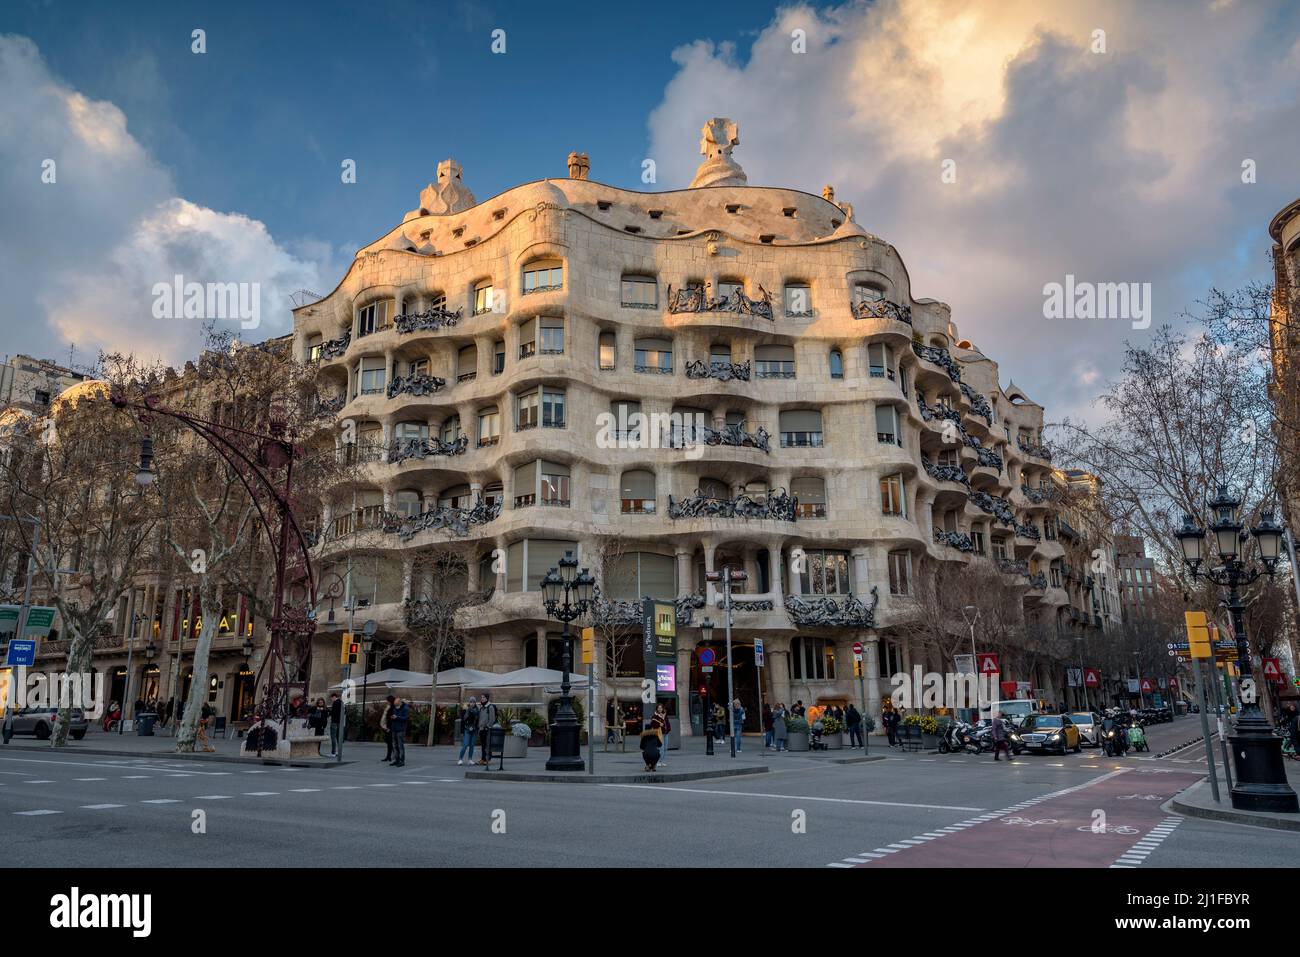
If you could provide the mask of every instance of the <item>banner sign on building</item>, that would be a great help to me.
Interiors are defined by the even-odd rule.
[[[1081,668],[1067,668],[1067,686],[1073,688],[1082,687],[1083,679],[1083,673]]]
[[[16,632],[18,618],[21,606],[9,604],[0,604],[0,641]]]
[[[38,606],[30,606],[28,612],[23,637],[32,638],[47,638],[53,625],[56,609],[52,607]]]

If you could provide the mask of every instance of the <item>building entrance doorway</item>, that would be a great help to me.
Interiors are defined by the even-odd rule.
[[[700,706],[699,699],[701,687],[707,687],[712,704],[721,704],[728,712],[729,721],[730,704],[727,699],[727,683],[728,663],[726,659],[726,642],[715,640],[707,643],[699,642],[692,654],[690,683],[692,724],[694,729]],[[770,691],[766,681],[765,669],[758,669],[755,664],[753,640],[732,638],[733,663],[731,667],[734,697],[739,699],[746,713],[743,728],[744,732],[758,732],[762,730],[762,720],[758,697],[758,683],[761,674],[764,681],[763,696],[765,703],[770,703]],[[698,653],[705,647],[714,653],[713,670],[711,674],[704,674]]]

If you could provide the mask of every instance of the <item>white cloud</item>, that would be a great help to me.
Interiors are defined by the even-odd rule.
[[[755,185],[788,185],[815,192],[830,182],[864,227],[895,245],[910,269],[915,297],[948,301],[959,329],[1001,365],[1004,383],[1014,377],[1054,417],[1083,414],[1122,352],[1124,340],[1148,337],[1125,322],[1044,320],[1042,286],[1073,273],[1080,281],[1153,283],[1154,327],[1192,308],[1210,282],[1228,288],[1252,278],[1267,278],[1267,222],[1300,191],[1293,158],[1300,115],[1294,76],[1300,13],[1279,4],[1230,5],[1164,0],[1136,3],[1009,0],[979,6],[953,0],[882,0],[819,10],[798,6],[782,9],[746,52],[700,39],[674,51],[678,69],[648,123],[662,185],[684,186],[695,170],[698,129],[708,116],[729,116],[741,126],[737,158]],[[798,27],[807,32],[808,53],[792,54],[789,34]],[[1241,184],[1241,160],[1258,162],[1259,184]],[[956,160],[957,184],[940,182],[940,163]],[[1096,29],[1106,31],[1106,53],[1089,49]],[[1101,376],[1064,374],[1071,370],[1101,370]]]
[[[0,238],[0,282],[6,290],[3,351],[66,358],[69,344],[75,344],[78,359],[89,360],[100,348],[136,351],[141,357],[178,363],[197,354],[202,336],[200,319],[154,319],[152,287],[182,274],[187,281],[260,284],[261,326],[240,333],[257,340],[291,329],[288,294],[300,287],[319,290],[333,279],[322,279],[312,257],[296,255],[270,235],[263,223],[238,213],[215,211],[178,196],[172,177],[129,132],[126,115],[111,102],[93,101],[52,75],[33,42],[23,37],[0,35],[0,129],[15,133],[0,137],[0,206],[7,210]],[[45,159],[56,162],[57,182],[48,185],[40,180]],[[318,244],[298,244],[317,254],[329,251]]]

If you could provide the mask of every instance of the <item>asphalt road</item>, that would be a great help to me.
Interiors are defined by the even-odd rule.
[[[0,751],[0,821],[4,866],[164,866],[665,866],[1048,866],[1121,867],[1292,866],[1300,857],[1300,834],[1168,816],[1158,806],[1198,775],[1192,752],[1170,759],[1107,759],[1093,751],[1062,757],[1026,756],[1009,765],[986,756],[900,755],[867,764],[775,767],[769,774],[672,785],[548,785],[464,780],[449,753],[448,764],[394,769],[374,761],[320,769],[249,768],[240,764]],[[1192,737],[1193,726],[1186,720],[1156,729],[1156,746]]]

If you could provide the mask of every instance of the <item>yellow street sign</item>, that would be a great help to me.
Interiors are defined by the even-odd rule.
[[[1195,659],[1211,658],[1212,654],[1210,640],[1210,626],[1205,612],[1185,612],[1185,622],[1188,636],[1189,652],[1190,656]]]
[[[581,635],[582,639],[582,664],[592,664],[594,661],[594,628],[588,627],[582,629]]]

